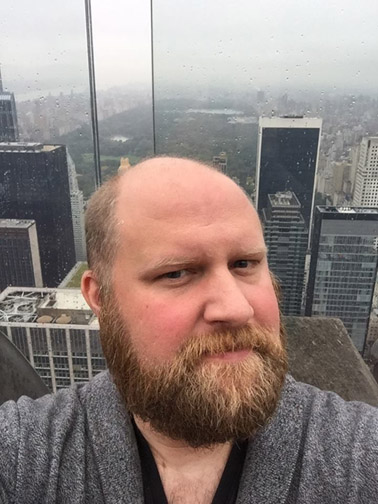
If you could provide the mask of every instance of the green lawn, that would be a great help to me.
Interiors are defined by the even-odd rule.
[[[101,155],[101,164],[105,164],[106,161],[115,162],[120,163],[120,160],[121,156],[115,156]],[[141,159],[141,157],[132,155],[128,155],[126,154],[122,157],[128,157],[131,165],[137,164]],[[83,156],[83,160],[87,162],[92,162],[93,160],[93,153],[84,153]]]
[[[80,288],[81,277],[83,273],[88,267],[87,263],[83,263],[78,270],[67,285],[66,284],[66,288]]]

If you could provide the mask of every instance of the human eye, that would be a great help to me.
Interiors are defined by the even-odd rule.
[[[163,278],[175,280],[183,278],[187,273],[187,270],[181,269],[183,270],[179,270],[171,271],[167,272],[161,275],[160,278]]]
[[[234,268],[239,268],[244,269],[250,267],[252,261],[248,260],[237,260],[239,261],[235,261],[233,265]]]
[[[232,269],[249,271],[254,269],[261,261],[260,259],[255,258],[253,259],[243,259],[237,260],[232,263]]]
[[[189,282],[193,279],[196,274],[196,270],[190,268],[186,269],[187,268],[181,268],[183,269],[169,270],[160,274],[156,278],[155,276],[155,281],[165,285],[177,285],[177,286],[185,284]]]

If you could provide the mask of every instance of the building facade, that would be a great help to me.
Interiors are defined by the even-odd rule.
[[[365,357],[369,358],[370,354],[370,350],[374,344],[378,339],[378,309],[374,308],[373,308],[371,312],[369,323],[368,333],[367,337],[365,350],[364,353],[364,357]]]
[[[378,137],[364,137],[360,144],[353,200],[353,205],[359,207],[378,207]]]
[[[13,93],[5,91],[3,87],[1,72],[1,67],[0,69],[0,142],[15,142],[19,140],[19,134],[17,116],[15,99]]]
[[[262,210],[262,220],[264,232],[264,237],[268,250],[268,259],[269,267],[278,278],[282,291],[281,308],[283,315],[301,315],[302,295],[304,286],[305,264],[308,235],[307,227],[301,212],[301,206],[296,195],[292,192],[288,191],[283,193],[269,194],[267,207]]]
[[[365,346],[377,273],[378,213],[378,209],[323,207],[316,207],[314,222],[313,242],[309,278],[307,289],[305,315],[310,316],[317,315],[341,318],[357,349],[362,353]]]
[[[15,288],[8,287],[0,295],[0,329],[13,343],[29,361],[51,391],[55,392],[61,388],[67,387],[75,383],[88,382],[94,375],[107,368],[102,351],[99,338],[98,321],[89,308],[81,294],[79,289]]]
[[[8,286],[43,287],[38,241],[35,221],[31,220],[0,219],[0,292]]]
[[[44,285],[51,287],[57,286],[71,269],[75,263],[75,251],[67,158],[65,146],[53,145],[44,145],[36,143],[0,143],[0,218],[11,219],[32,219],[36,222]]]
[[[212,164],[217,170],[225,174],[227,174],[227,160],[228,160],[226,152],[222,152],[217,156],[213,156]]]
[[[67,150],[67,161],[69,178],[70,194],[72,218],[75,251],[76,261],[86,261],[86,244],[85,240],[84,201],[83,191],[79,190],[77,179],[76,168],[71,156]]]
[[[310,118],[299,116],[285,116],[283,117],[260,117],[257,152],[256,181],[256,203],[260,216],[263,209],[267,208],[269,194],[288,191],[294,192],[301,206],[301,212],[308,229],[310,228],[311,215],[315,190],[315,179],[317,170],[322,120],[318,118]]]

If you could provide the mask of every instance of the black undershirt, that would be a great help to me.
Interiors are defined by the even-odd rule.
[[[247,441],[234,443],[232,448],[215,494],[211,504],[235,504],[246,453]],[[133,421],[133,424],[137,440],[138,448],[141,464],[145,504],[168,504],[168,503],[156,464],[152,453],[146,440]]]

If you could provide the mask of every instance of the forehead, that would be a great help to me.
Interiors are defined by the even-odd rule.
[[[181,170],[176,167],[169,167],[164,170],[149,169],[139,170],[121,179],[116,212],[118,220],[134,221],[138,219],[151,217],[157,220],[170,220],[171,218],[194,219],[201,217],[210,219],[215,215],[242,212],[247,212],[253,218],[258,218],[254,208],[240,188],[232,181],[218,172],[190,163],[188,167],[183,166]]]
[[[196,254],[215,253],[218,248],[251,248],[264,249],[264,242],[260,223],[255,209],[241,190],[231,181],[217,174],[197,173],[195,177],[165,177],[147,180],[144,184],[139,180],[124,180],[125,184],[121,189],[117,209],[117,230],[120,240],[119,254],[140,255],[147,257],[155,256],[160,253]]]

